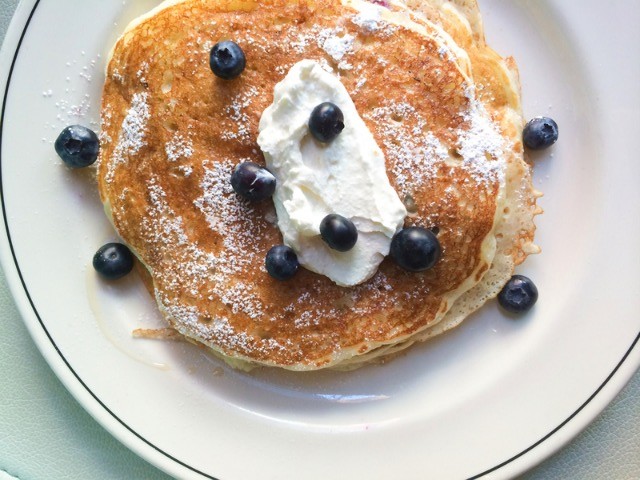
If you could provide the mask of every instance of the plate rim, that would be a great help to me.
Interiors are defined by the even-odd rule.
[[[213,480],[218,478],[189,465],[161,449],[130,427],[102,402],[77,373],[54,341],[33,302],[16,257],[7,216],[4,194],[2,150],[7,98],[11,89],[11,79],[21,46],[32,20],[42,0],[21,0],[13,15],[0,51],[0,188],[0,198],[3,226],[0,236],[0,259],[9,289],[24,323],[39,351],[55,374],[80,405],[104,428],[115,438],[146,461],[172,475],[182,475],[187,471],[192,475]],[[562,448],[572,440],[598,416],[620,392],[640,366],[640,331],[613,369],[584,402],[551,431],[525,449],[502,462],[473,476],[469,480],[478,479],[494,473],[521,473],[535,466]],[[555,443],[547,441],[559,432],[563,434]],[[631,355],[635,353],[638,359],[634,360]]]

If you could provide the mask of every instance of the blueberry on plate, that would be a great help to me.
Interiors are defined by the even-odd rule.
[[[108,243],[101,247],[96,253],[93,258],[93,268],[103,277],[110,280],[116,280],[130,273],[134,265],[134,257],[128,247],[120,243]]]
[[[269,170],[253,162],[245,162],[237,165],[234,170],[231,177],[231,184],[235,192],[239,195],[251,201],[258,201],[272,196],[275,191],[276,185],[276,178]]]
[[[92,164],[97,160],[99,151],[99,139],[95,132],[81,125],[72,125],[64,129],[60,134],[55,142],[55,149],[57,153],[67,166],[74,168],[86,167]]]
[[[427,270],[433,267],[439,260],[442,252],[440,244],[435,234],[431,231],[421,227],[409,227],[401,230],[394,235],[391,244],[390,253],[393,259],[403,268],[409,271],[416,272]]]
[[[515,313],[522,313],[531,309],[538,299],[538,290],[532,280],[525,276],[521,275],[514,275],[506,284],[498,295],[498,300],[501,307],[510,312]]]
[[[215,75],[223,79],[229,80],[237,77],[244,71],[246,64],[246,60],[244,52],[238,44],[232,41],[222,41],[213,46],[210,53],[210,67]]]
[[[296,253],[289,247],[285,245],[278,245],[271,248],[267,254],[265,264],[268,273],[275,279],[284,281],[293,277],[299,269],[299,263]]]
[[[532,150],[539,150],[547,148],[554,144],[558,139],[559,133],[557,124],[553,119],[546,117],[536,117],[529,121],[526,125],[523,132],[523,141],[526,147]]]
[[[327,143],[333,140],[341,133],[344,128],[344,117],[343,113],[338,106],[330,102],[324,102],[314,108],[311,114],[308,125],[310,132],[315,139],[323,143]]]
[[[358,237],[358,232],[354,224],[349,219],[337,214],[329,214],[321,221],[320,228],[321,237],[330,248],[342,252],[350,251],[356,244]]]

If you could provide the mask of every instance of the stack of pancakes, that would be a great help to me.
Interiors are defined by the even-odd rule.
[[[101,197],[117,231],[146,268],[148,284],[169,324],[189,340],[205,345],[235,366],[262,364],[296,370],[355,367],[389,355],[453,327],[497,293],[527,255],[538,251],[533,242],[537,192],[532,187],[530,166],[524,161],[521,134],[523,128],[517,71],[512,59],[503,59],[485,44],[481,20],[475,0],[420,0],[380,5],[358,0],[287,1],[283,0],[170,0],[130,25],[113,49],[103,94],[101,148],[98,178]],[[417,225],[436,230],[444,255],[433,269],[420,273],[405,272],[387,257],[373,278],[356,287],[339,287],[326,277],[304,270],[285,283],[269,277],[263,263],[268,249],[282,242],[272,201],[249,203],[234,194],[229,181],[234,165],[247,161],[265,164],[257,141],[260,116],[273,99],[273,89],[294,64],[304,59],[315,60],[341,80],[383,152],[389,180],[410,213],[404,226]],[[222,40],[235,40],[246,54],[247,69],[233,81],[214,77],[208,65],[211,46]]]

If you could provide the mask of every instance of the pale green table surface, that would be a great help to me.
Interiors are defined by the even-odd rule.
[[[4,275],[0,270],[0,480],[17,478],[21,480],[142,479],[162,480],[169,477],[142,460],[112,437],[88,415],[63,387],[43,359],[32,341],[8,292]],[[640,374],[636,374],[630,383],[600,417],[566,448],[524,476],[522,480],[563,479],[604,479],[623,480],[640,479]],[[0,39],[2,39],[18,0],[0,0]]]

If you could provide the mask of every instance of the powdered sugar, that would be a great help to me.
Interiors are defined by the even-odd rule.
[[[337,26],[333,28],[323,28],[319,26],[315,26],[308,30],[289,33],[287,40],[283,44],[284,48],[289,48],[298,53],[304,53],[314,44],[325,52],[336,64],[338,70],[351,70],[355,67],[349,62],[349,56],[353,54],[357,40],[355,35],[351,33],[343,26]],[[369,5],[360,12],[349,17],[352,23],[358,27],[364,35],[375,35],[381,38],[386,38],[393,35],[399,28],[382,18],[380,7]],[[289,69],[282,68],[282,73]]]
[[[251,221],[256,214],[248,202],[235,195],[229,181],[234,165],[231,161],[226,160],[212,165],[205,161],[205,173],[200,185],[203,194],[195,200],[194,204],[205,216],[210,228],[222,237],[224,248],[218,256],[218,267],[215,274],[215,285],[212,293],[221,299],[224,304],[230,306],[235,313],[242,311],[253,319],[263,314],[263,305],[253,291],[253,285],[246,284],[238,280],[231,284],[232,277],[239,276],[247,272],[249,268],[259,262],[255,239],[261,236],[261,228],[259,222]]]
[[[193,154],[193,146],[192,142],[189,138],[185,138],[182,134],[176,133],[172,139],[165,144],[165,151],[168,161],[172,162],[176,162],[184,158],[190,158]]]
[[[150,66],[148,62],[143,62],[140,66],[140,67],[136,74],[141,83],[146,84],[147,82],[146,76],[149,71]]]
[[[381,21],[380,23],[381,16],[379,10],[375,9],[369,9],[360,13],[359,13],[352,18],[352,22],[358,26],[366,33],[372,33],[378,31],[381,27]]]
[[[61,99],[54,104],[60,113],[57,116],[57,120],[61,122],[65,122],[73,118],[77,119],[84,118],[89,112],[91,108],[91,97],[88,93],[81,97],[80,103],[72,103],[65,99]],[[49,91],[47,98],[53,97],[53,92]]]
[[[188,238],[184,231],[183,221],[181,217],[177,216],[167,203],[166,198],[166,194],[158,182],[157,178],[151,177],[147,184],[147,192],[151,202],[151,206],[142,222],[143,232],[147,232],[147,238],[150,243],[159,246],[163,245],[182,246],[188,244]]]
[[[462,157],[464,167],[478,183],[486,184],[497,181],[504,183],[504,174],[505,166],[504,155],[505,141],[498,126],[492,121],[485,107],[475,96],[475,90],[474,86],[468,86],[465,91],[467,97],[470,101],[470,109],[463,114],[463,118],[467,123],[467,127],[458,131],[459,141],[458,152]]]
[[[474,86],[465,88],[465,94],[469,101],[469,107],[460,113],[465,125],[456,131],[457,139],[456,152],[461,158],[452,158],[448,148],[428,129],[427,121],[419,115],[414,107],[407,103],[392,103],[376,108],[369,117],[377,123],[387,157],[396,180],[396,184],[403,194],[409,194],[421,185],[425,185],[429,179],[438,174],[438,165],[446,163],[464,169],[476,183],[486,186],[495,182],[504,182],[504,157],[505,141],[498,126],[492,120],[484,105],[476,98]]]
[[[140,151],[146,144],[145,137],[146,126],[150,116],[150,111],[147,102],[148,94],[144,92],[133,94],[131,106],[122,124],[118,142],[109,161],[107,173],[105,178],[107,182],[112,182],[116,168],[121,164],[127,161],[130,155],[134,155]]]
[[[95,107],[99,107],[99,98],[87,92],[92,88],[90,84],[96,80],[100,81],[101,73],[99,66],[100,55],[88,60],[85,52],[78,58],[66,62],[66,71],[61,70],[59,80],[65,80],[64,86],[58,84],[57,88],[52,88],[47,78],[38,78],[33,81],[42,82],[42,99],[46,102],[53,101],[56,109],[55,120],[48,115],[44,124],[42,142],[52,144],[62,129],[69,125],[80,124],[96,129],[99,123],[97,117]]]
[[[354,67],[344,59],[353,52],[353,48],[355,37],[347,32],[342,27],[330,28],[323,28],[315,27],[308,31],[299,33],[287,42],[288,47],[299,53],[303,53],[313,43],[323,50],[336,62],[339,69],[344,70],[348,70]]]
[[[391,35],[398,30],[396,26],[389,23],[382,18],[382,8],[373,5],[369,5],[357,14],[352,17],[352,22],[360,28],[363,33],[368,34],[372,34],[376,33],[384,38]]]
[[[125,80],[124,76],[120,73],[119,69],[115,68],[114,68],[111,73],[111,77],[118,82],[118,83],[123,84]]]
[[[225,112],[232,121],[232,127],[223,132],[220,136],[224,139],[240,140],[248,144],[253,144],[255,140],[251,136],[249,125],[250,120],[246,112],[247,107],[249,107],[255,98],[260,94],[256,87],[250,87],[250,88],[232,98],[225,110]]]
[[[244,266],[243,262],[234,263],[228,260],[232,253],[228,249],[217,257],[213,254],[205,251],[189,239],[185,231],[184,220],[167,204],[167,195],[156,178],[152,177],[146,185],[151,204],[143,221],[141,230],[147,243],[152,246],[163,260],[163,265],[153,272],[157,282],[161,284],[163,293],[158,295],[163,309],[181,325],[200,330],[208,337],[216,331],[216,326],[225,325],[224,318],[217,318],[211,326],[204,327],[203,320],[209,318],[206,312],[200,312],[196,306],[185,304],[183,296],[179,294],[175,299],[172,293],[183,292],[195,298],[210,298],[217,297],[235,313],[243,312],[254,318],[262,314],[260,303],[255,301],[249,287],[239,282],[229,286],[230,273],[235,273]],[[216,205],[225,204],[226,213],[234,212],[233,199],[220,194],[215,201]],[[231,231],[227,227],[234,217],[224,219],[216,225],[219,231]],[[217,181],[220,177],[215,176],[213,190],[219,193]],[[228,337],[237,340],[242,336],[233,334]],[[196,201],[200,204],[206,201]],[[226,325],[231,328],[227,320]]]
[[[371,118],[376,121],[383,136],[383,145],[398,187],[402,193],[401,197],[411,193],[418,187],[426,184],[429,178],[434,177],[437,173],[437,163],[446,161],[448,157],[448,151],[432,133],[427,131],[427,125],[426,120],[422,118],[413,106],[407,103],[391,103],[373,110]]]
[[[185,177],[189,177],[193,172],[193,168],[189,165],[182,165],[178,167]]]
[[[321,45],[324,50],[336,61],[340,62],[344,56],[351,52],[353,47],[354,37],[349,34],[344,34],[343,36],[339,36],[330,31],[325,30],[321,32],[321,38],[326,35]]]

